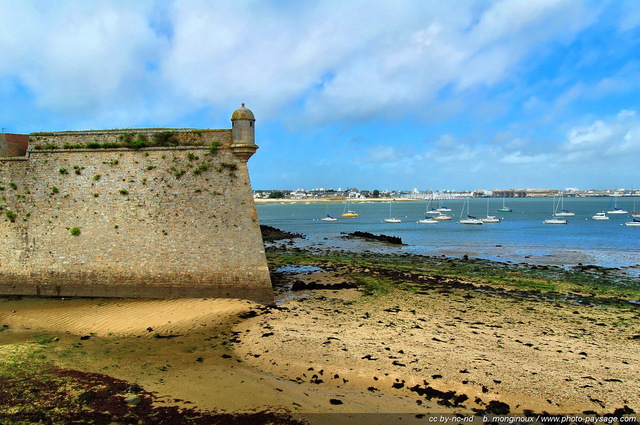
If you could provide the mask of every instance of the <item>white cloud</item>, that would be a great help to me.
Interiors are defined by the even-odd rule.
[[[539,154],[535,155],[529,154],[523,154],[520,150],[515,152],[509,153],[500,158],[500,162],[510,164],[537,164],[544,165],[549,162],[549,160],[553,158],[553,156],[548,154]]]
[[[365,156],[358,159],[357,162],[366,163],[392,163],[405,159],[406,155],[400,153],[399,150],[394,147],[390,146],[379,146],[368,149]]]
[[[151,9],[149,2],[86,2],[74,1],[65,3],[21,2],[21,8],[4,1],[0,5],[2,16],[11,16],[6,22],[0,45],[4,58],[0,74],[13,76],[19,80],[35,99],[36,106],[53,111],[81,116],[86,113],[100,113],[101,109],[118,109],[140,91],[136,89],[148,76],[144,63],[154,60],[155,53],[163,46],[148,25],[146,15]]]
[[[633,0],[620,0],[617,2],[621,8],[623,12],[618,16],[620,16],[618,26],[621,31],[630,31],[636,29],[640,26],[640,10],[637,6],[637,2]]]
[[[560,150],[569,153],[569,158],[576,160],[595,159],[604,157],[637,155],[640,151],[640,118],[634,110],[622,110],[614,117],[597,120],[589,125],[582,126],[571,129],[567,135],[567,140],[561,145]]]
[[[633,55],[624,55],[639,25],[634,1],[614,8],[569,0],[537,0],[533,2],[504,0],[438,2],[423,0],[338,1],[308,2],[290,1],[136,0],[72,0],[56,2],[0,0],[0,16],[5,17],[0,38],[0,112],[34,131],[43,129],[39,118],[60,124],[61,129],[183,124],[183,119],[199,119],[197,126],[208,126],[210,116],[227,118],[232,108],[244,101],[255,111],[260,122],[275,121],[274,127],[292,129],[286,152],[297,160],[305,156],[305,140],[317,140],[339,126],[365,136],[366,143],[339,145],[340,134],[325,145],[315,162],[353,164],[377,178],[377,168],[385,170],[388,182],[396,174],[420,176],[424,168],[463,176],[473,170],[489,179],[498,165],[513,175],[545,166],[561,168],[596,165],[604,159],[627,165],[639,152],[640,122],[634,111],[621,111],[615,118],[593,109],[590,118],[559,136],[557,128],[579,121],[574,117],[596,103],[609,111],[635,106],[639,64]],[[556,69],[547,61],[585,32],[590,36],[617,23],[618,33],[605,40],[612,49],[588,48],[588,36],[570,50],[574,55]],[[363,123],[384,120],[392,131],[370,130]],[[590,67],[605,63],[609,54],[622,59],[589,75]],[[275,148],[283,146],[279,132],[266,143]],[[411,141],[436,140],[422,147]],[[14,104],[26,109],[12,113]],[[316,133],[318,125],[333,124]]]
[[[73,1],[50,3],[26,0],[19,2],[0,1],[0,13],[13,18],[6,20],[0,40],[3,56],[0,75],[17,75],[39,107],[68,114],[142,121],[184,114],[207,106],[226,109],[244,100],[268,118],[305,106],[290,122],[297,123],[304,116],[308,122],[347,122],[421,114],[444,103],[459,109],[465,105],[440,94],[450,86],[459,90],[496,85],[518,70],[518,65],[544,43],[567,41],[593,20],[580,3],[566,0],[542,0],[534,2],[493,1],[480,3],[471,1],[441,2],[417,0],[398,3],[394,0],[371,2],[366,0],[313,2],[224,2],[201,0],[167,2],[139,1]]]

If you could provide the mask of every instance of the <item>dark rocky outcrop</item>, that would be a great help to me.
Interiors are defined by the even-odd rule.
[[[351,233],[346,234],[345,238],[360,238],[373,241],[377,241],[386,243],[393,244],[403,245],[402,238],[395,236],[383,235],[385,234],[376,235],[368,232],[356,231]]]

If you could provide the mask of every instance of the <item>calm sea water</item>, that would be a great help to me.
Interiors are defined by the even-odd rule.
[[[629,267],[631,272],[640,268],[640,227],[626,227],[623,222],[632,220],[629,215],[611,215],[609,221],[595,221],[590,218],[597,212],[613,209],[613,198],[564,198],[564,207],[575,213],[567,225],[547,225],[542,222],[552,216],[553,198],[514,198],[506,200],[506,205],[514,209],[511,213],[495,212],[502,204],[502,199],[490,199],[487,207],[487,199],[471,199],[469,204],[470,214],[481,218],[489,214],[501,218],[503,222],[478,226],[458,224],[457,220],[462,214],[464,200],[449,200],[440,202],[452,209],[453,220],[430,224],[418,224],[417,220],[424,218],[427,204],[420,202],[321,203],[257,204],[260,223],[270,225],[288,231],[307,235],[304,245],[321,247],[388,252],[404,252],[431,255],[468,256],[504,261],[566,265],[591,264],[609,267]],[[395,247],[373,242],[346,240],[341,236],[354,230],[401,237],[406,246]],[[618,198],[617,206],[631,212],[634,206],[632,198]],[[344,218],[340,216],[347,207],[360,215],[356,218]],[[403,223],[385,223],[383,219],[392,216],[401,219]],[[339,219],[335,222],[320,221],[327,213]],[[640,210],[640,199],[637,204]]]

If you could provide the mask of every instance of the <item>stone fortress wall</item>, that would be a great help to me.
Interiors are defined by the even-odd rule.
[[[246,162],[257,148],[253,139],[253,114],[243,106],[232,117],[233,128],[229,130],[155,129],[41,133],[30,133],[25,156],[0,157],[0,295],[127,297],[142,298],[217,297],[243,298],[272,304],[273,294]],[[14,138],[0,138],[0,152],[19,152]]]

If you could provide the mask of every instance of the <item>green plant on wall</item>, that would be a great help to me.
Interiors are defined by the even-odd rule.
[[[210,154],[215,155],[217,154],[219,150],[220,144],[218,141],[214,141],[209,148],[209,152]]]
[[[63,149],[82,149],[86,147],[84,144],[76,143],[78,144],[64,143],[63,145]]]
[[[205,163],[201,163],[203,164],[199,164],[194,170],[193,173],[196,175],[198,175],[205,171],[207,171],[209,167],[209,165]]]
[[[53,150],[59,148],[53,143],[45,143],[42,145],[37,145],[33,148],[36,150]],[[30,140],[31,142],[31,137]]]
[[[159,146],[163,147],[170,146],[176,146],[179,144],[179,140],[173,131],[162,131],[153,134],[152,138],[155,146]]]
[[[129,192],[127,190],[123,189],[122,189],[118,192],[123,195],[128,195]]]
[[[15,222],[15,220],[17,216],[17,214],[12,212],[8,210],[4,212],[7,218],[8,218],[10,222]]]
[[[77,227],[74,227],[70,229],[70,234],[73,236],[79,236],[81,234],[81,230]]]
[[[125,146],[129,146],[134,139],[135,135],[136,134],[132,132],[128,132],[118,136],[119,141]]]
[[[233,172],[237,170],[237,164],[233,163],[229,163],[223,162],[219,165],[222,166],[217,171],[222,172],[226,170],[229,171],[229,176],[234,179],[237,175]]]
[[[58,170],[61,175],[64,175],[68,174],[68,170],[65,168],[61,168]]]
[[[17,186],[16,183],[12,182],[10,182],[9,185],[13,190],[17,190]]]
[[[59,189],[55,186],[54,185],[51,189],[51,191],[54,195],[55,194],[59,193]]]
[[[141,134],[134,140],[129,143],[129,147],[136,149],[145,148],[150,146],[149,139],[147,135]]]
[[[223,162],[220,164],[222,168],[231,171],[236,171],[238,167],[237,168],[237,164],[233,163],[229,163]]]

